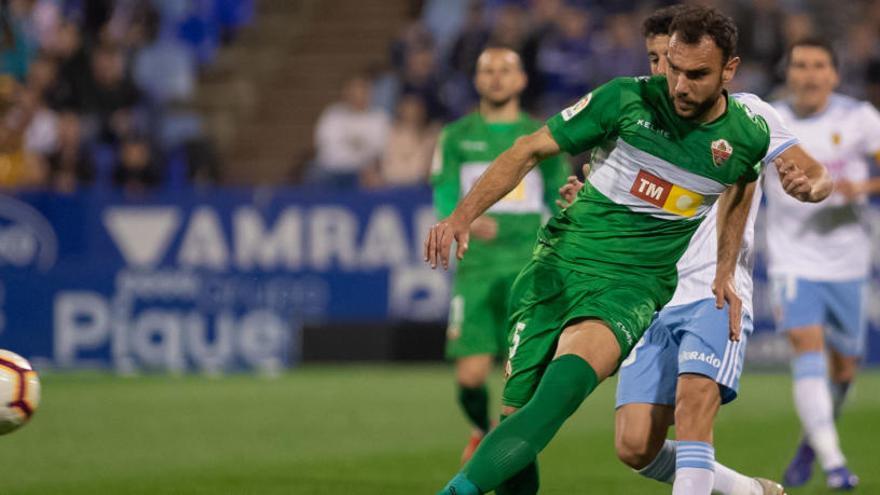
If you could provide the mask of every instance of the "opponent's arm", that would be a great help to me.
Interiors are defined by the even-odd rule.
[[[810,202],[814,203],[822,201],[830,195],[834,187],[831,177],[826,168],[803,149],[802,145],[796,144],[785,150],[773,161],[779,174],[782,186],[786,193],[802,202]]]
[[[560,147],[550,133],[549,128],[545,126],[532,134],[518,138],[513,146],[497,157],[455,209],[449,217],[433,226],[425,242],[425,260],[435,269],[438,263],[448,269],[450,248],[453,240],[457,242],[456,258],[461,259],[468,247],[469,229],[471,223],[491,206],[515,188],[530,170],[542,160],[557,155],[560,151]]]
[[[850,201],[854,201],[864,195],[876,195],[880,194],[880,177],[873,177],[866,180],[857,182],[842,180],[838,181],[834,186],[835,189],[846,197]],[[873,158],[876,165],[880,164],[880,153],[876,153]]]
[[[725,301],[729,306],[729,334],[731,340],[736,341],[740,340],[742,307],[742,302],[736,290],[735,279],[735,271],[756,184],[757,183],[741,180],[727,189],[718,199],[717,224],[718,244],[716,274],[713,284],[713,291],[716,297],[716,306],[719,310],[724,307]]]

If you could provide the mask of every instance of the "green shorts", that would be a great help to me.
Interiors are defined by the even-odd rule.
[[[503,405],[519,408],[526,404],[536,389],[545,369],[555,354],[558,338],[566,326],[579,319],[595,318],[603,321],[615,334],[621,350],[619,362],[625,359],[650,324],[656,309],[672,295],[644,278],[618,277],[612,279],[575,271],[554,265],[533,260],[522,270],[513,287],[512,296],[510,346],[506,372],[507,378],[503,394]]]
[[[461,272],[456,275],[453,288],[447,332],[446,359],[456,359],[473,355],[488,354],[502,357],[506,354],[508,342],[508,326],[510,295],[511,288],[519,272],[510,270],[502,271],[479,271]]]

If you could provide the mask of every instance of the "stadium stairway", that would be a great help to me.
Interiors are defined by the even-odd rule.
[[[258,0],[255,22],[241,33],[238,41],[220,51],[217,62],[202,76],[196,104],[206,117],[207,126],[226,162],[226,182],[237,184],[281,184],[289,180],[292,168],[308,154],[312,147],[314,125],[323,108],[338,97],[342,83],[354,71],[388,59],[389,44],[405,24],[410,0]]]

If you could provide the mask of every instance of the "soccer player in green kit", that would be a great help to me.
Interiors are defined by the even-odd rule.
[[[557,213],[556,191],[565,181],[570,169],[560,156],[543,161],[537,169],[526,175],[513,190],[471,224],[470,232],[474,239],[468,257],[459,264],[455,277],[447,335],[446,357],[455,360],[459,402],[474,429],[462,456],[462,462],[466,462],[490,427],[488,394],[486,384],[494,359],[507,353],[507,320],[510,289],[519,271],[530,259],[538,230],[545,212]],[[444,127],[435,155],[431,179],[434,190],[434,203],[440,219],[449,216],[460,199],[494,160],[518,138],[536,131],[543,125],[521,111],[519,97],[526,85],[526,78],[518,53],[506,48],[487,48],[478,58],[474,83],[480,98],[480,109]]]
[[[425,257],[432,267],[447,266],[452,241],[457,241],[456,257],[462,258],[468,249],[470,222],[509,192],[537,162],[564,151],[573,154],[589,149],[601,150],[592,157],[594,172],[574,203],[547,223],[542,230],[532,259],[519,275],[512,290],[510,373],[503,395],[503,422],[485,438],[465,468],[439,493],[467,495],[496,491],[500,494],[536,493],[538,484],[536,457],[581,402],[626,358],[659,309],[670,299],[677,282],[676,264],[707,211],[718,201],[718,251],[714,288],[717,307],[729,310],[730,339],[738,341],[741,328],[741,301],[735,290],[734,272],[756,180],[770,141],[766,122],[729,97],[722,87],[734,77],[739,60],[735,55],[737,31],[733,21],[714,9],[694,6],[677,15],[672,24],[666,76],[613,79],[549,120],[541,130],[520,139],[497,159],[450,216],[432,227],[425,244]],[[676,478],[673,494],[684,494],[702,480],[688,478],[689,474]],[[711,442],[694,431],[693,444]]]

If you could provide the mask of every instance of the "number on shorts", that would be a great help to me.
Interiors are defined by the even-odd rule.
[[[644,337],[638,341],[636,345],[632,350],[627,358],[622,362],[620,367],[623,368],[628,366],[634,363],[637,358],[637,353],[638,349],[646,344]]]

